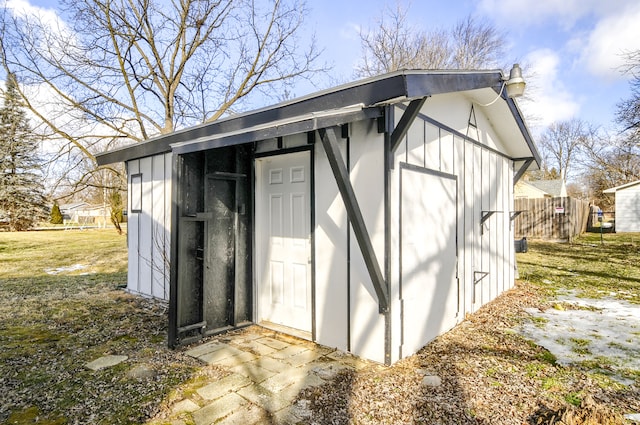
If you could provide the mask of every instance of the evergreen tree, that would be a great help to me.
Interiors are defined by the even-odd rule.
[[[53,224],[63,224],[63,216],[57,203],[54,203],[53,208],[52,206],[50,221]]]
[[[0,109],[0,221],[5,222],[11,231],[18,231],[30,229],[37,221],[46,219],[47,214],[42,179],[42,166],[37,154],[38,143],[31,130],[18,90],[17,82],[14,75],[9,74],[7,78],[3,105]]]

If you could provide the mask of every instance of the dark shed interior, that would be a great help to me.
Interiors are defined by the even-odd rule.
[[[175,335],[170,335],[170,345],[176,345],[186,343],[213,334],[250,323],[252,315],[251,213],[252,209],[252,152],[245,144],[176,156],[177,177],[174,181],[175,195],[174,215],[177,245],[174,260],[177,264],[177,319]]]

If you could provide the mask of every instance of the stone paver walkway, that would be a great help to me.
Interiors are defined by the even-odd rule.
[[[226,424],[296,424],[309,422],[309,413],[305,400],[295,402],[298,395],[303,389],[324,384],[342,370],[369,367],[382,367],[338,350],[325,347],[300,339],[255,326],[243,330],[221,335],[188,350],[186,354],[223,370],[225,376],[198,381],[182,398],[174,401],[170,408],[169,417],[161,421],[154,420],[148,424],[194,425]]]

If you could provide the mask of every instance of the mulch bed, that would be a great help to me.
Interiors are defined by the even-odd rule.
[[[299,398],[306,400],[312,413],[310,423],[317,424],[578,424],[601,423],[589,421],[606,419],[607,424],[624,424],[620,413],[640,411],[640,391],[637,385],[626,387],[595,377],[576,368],[559,366],[545,349],[528,342],[514,331],[524,314],[523,307],[545,307],[535,290],[520,282],[516,287],[473,314],[453,330],[438,338],[414,355],[382,371],[376,368],[341,373],[333,382],[323,386],[306,390]],[[434,386],[422,383],[426,376],[438,376],[442,384]]]

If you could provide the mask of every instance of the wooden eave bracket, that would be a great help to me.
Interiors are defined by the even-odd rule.
[[[517,211],[511,211],[510,214],[510,221],[512,221],[516,219],[519,215],[525,212],[524,210],[519,210]]]
[[[481,213],[480,223],[481,229],[481,234],[484,234],[484,223],[493,215],[499,213],[503,213],[503,211],[491,210],[486,210],[488,211],[482,210]]]
[[[527,170],[531,164],[534,160],[534,158],[526,158],[524,162],[515,174],[513,179],[513,183],[514,185],[517,183]]]
[[[340,151],[336,134],[334,128],[325,128],[319,130],[320,137],[329,162],[346,209],[348,218],[352,226],[355,236],[377,296],[379,307],[379,312],[382,314],[388,312],[389,300],[387,286],[378,261],[360,208],[353,188],[350,181],[347,168]]]
[[[408,131],[411,125],[419,113],[427,98],[426,96],[421,98],[412,100],[407,107],[396,127],[393,131],[390,137],[390,152],[395,152],[401,141]]]

